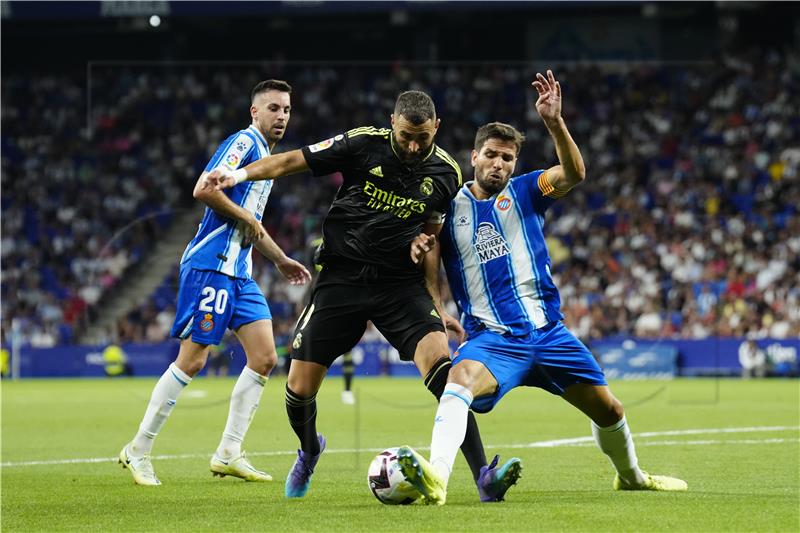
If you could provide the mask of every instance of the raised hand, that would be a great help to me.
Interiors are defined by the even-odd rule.
[[[287,257],[283,262],[276,263],[276,267],[289,282],[292,285],[301,285],[311,281],[311,275],[304,265],[292,259]]]
[[[535,104],[536,110],[547,125],[558,121],[561,116],[561,90],[559,82],[556,80],[551,70],[547,69],[547,77],[537,72],[537,80],[531,83],[537,91],[539,96]]]
[[[410,248],[410,256],[413,263],[418,264],[424,255],[432,249],[436,241],[436,236],[422,233],[413,239]]]

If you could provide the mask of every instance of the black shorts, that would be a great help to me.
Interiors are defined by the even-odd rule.
[[[375,326],[400,354],[401,360],[412,361],[418,342],[428,333],[445,329],[422,278],[403,281],[362,280],[348,274],[330,270],[326,267],[320,274],[312,292],[310,301],[299,318],[295,329],[292,347],[292,359],[315,362],[329,367],[336,358],[349,351],[357,344],[365,332],[367,321],[371,320]]]

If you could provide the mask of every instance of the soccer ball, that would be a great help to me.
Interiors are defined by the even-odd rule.
[[[369,488],[378,500],[382,503],[390,505],[404,505],[411,504],[420,497],[419,492],[405,478],[397,461],[397,455],[398,447],[385,449],[375,457],[369,466],[367,480]]]

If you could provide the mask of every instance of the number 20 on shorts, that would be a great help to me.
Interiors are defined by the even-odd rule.
[[[202,289],[201,293],[204,297],[199,304],[199,310],[205,312],[211,312],[213,311],[218,314],[224,314],[228,300],[228,292],[224,288],[217,291],[214,287],[208,286]]]

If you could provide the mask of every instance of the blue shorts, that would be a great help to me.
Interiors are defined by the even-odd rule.
[[[259,320],[272,318],[266,300],[255,280],[234,278],[215,271],[199,270],[183,265],[180,271],[180,282],[175,320],[171,332],[171,336],[182,339],[190,337],[198,344],[211,345],[219,344],[227,328],[235,330],[241,326]]]
[[[562,395],[566,388],[577,383],[596,385],[607,385],[603,372],[589,350],[560,322],[554,322],[525,336],[519,337],[506,336],[487,330],[482,331],[459,347],[454,354],[453,366],[464,360],[480,361],[492,374],[499,384],[496,393],[475,398],[471,406],[474,411],[481,413],[489,412],[507,392],[519,386],[539,387],[555,395]]]

